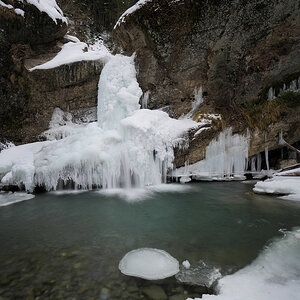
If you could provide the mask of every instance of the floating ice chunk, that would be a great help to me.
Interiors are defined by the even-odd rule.
[[[191,265],[190,264],[188,260],[186,260],[182,262],[182,265],[187,269],[189,269]]]
[[[187,183],[191,181],[191,177],[189,176],[182,176],[180,179],[180,183],[183,183],[181,184]]]
[[[200,260],[198,264],[196,265],[190,266],[189,262],[188,261],[182,262],[184,263],[187,262],[189,267],[181,268],[180,272],[175,276],[178,281],[185,283],[195,285],[199,285],[209,287],[217,280],[221,277],[221,275],[219,267],[206,263],[205,262]]]
[[[126,275],[138,277],[150,280],[155,280],[162,279],[173,276],[179,272],[179,262],[169,254],[163,250],[150,248],[143,248],[134,250],[127,253],[122,259],[119,264],[119,268],[122,273]]]
[[[34,195],[25,193],[8,193],[0,192],[0,207],[3,206],[7,206],[16,203],[32,199],[35,197]]]

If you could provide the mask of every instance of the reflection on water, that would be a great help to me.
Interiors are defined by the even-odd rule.
[[[231,183],[210,183],[192,184],[185,190],[166,190],[162,187],[139,194],[133,202],[121,193],[88,192],[75,194],[46,194],[38,195],[32,200],[0,208],[0,299],[34,299],[38,297],[46,299],[150,299],[158,290],[170,297],[176,294],[184,299],[188,296],[198,296],[205,292],[212,292],[205,288],[181,283],[174,278],[154,282],[123,276],[118,269],[118,263],[125,253],[133,249],[145,247],[163,249],[182,262],[187,259],[195,267],[204,262],[219,268],[222,274],[231,273],[251,263],[269,240],[275,236],[280,236],[279,229],[289,229],[300,224],[300,204],[271,197],[253,194],[250,185],[233,182]]]

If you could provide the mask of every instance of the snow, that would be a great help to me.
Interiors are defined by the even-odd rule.
[[[173,172],[173,176],[193,176],[196,180],[207,179],[222,180],[226,178],[233,179],[242,178],[245,171],[248,155],[249,140],[248,136],[245,136],[237,134],[232,135],[232,129],[230,128],[220,133],[218,138],[210,142],[206,149],[206,154],[205,159],[193,164],[182,167]]]
[[[24,17],[25,13],[22,9],[17,8],[14,10],[16,14],[21,16]]]
[[[154,280],[163,279],[174,275],[179,272],[179,262],[169,254],[163,250],[158,249],[146,248],[140,248],[142,249],[133,250],[127,253],[122,259],[119,264],[119,268],[122,273],[126,275],[138,277],[149,280]]]
[[[266,300],[279,300],[300,299],[300,229],[296,228],[289,232],[283,232],[284,236],[282,238],[274,240],[269,246],[265,248],[257,258],[248,266],[231,275],[226,276],[219,280],[217,288],[219,290],[218,295],[202,295],[203,300]]]
[[[45,12],[57,25],[57,20],[61,20],[62,22],[67,23],[67,18],[65,17],[64,16],[62,11],[57,4],[55,0],[25,0],[28,1],[26,2],[35,6],[42,12]]]
[[[25,193],[16,193],[8,192],[10,193],[0,192],[0,207],[2,206],[6,206],[20,202],[32,199],[35,197],[34,195]]]
[[[300,177],[292,176],[280,176],[276,175],[278,176],[274,176],[270,179],[263,181],[257,182],[253,189],[253,191],[257,193],[277,194],[288,195],[280,198],[282,199],[287,200],[299,201],[300,199]],[[282,172],[285,173],[287,172]]]
[[[148,2],[151,2],[151,0],[139,0],[136,4],[132,6],[124,12],[118,20],[114,27],[114,29],[122,23],[124,23],[126,21],[126,17],[131,14],[135,12],[135,11],[139,9]]]
[[[178,120],[172,119],[165,113],[161,111],[139,110],[139,100],[142,92],[136,80],[136,72],[134,66],[134,56],[130,57],[118,55],[114,56],[110,55],[109,60],[102,71],[99,82],[98,109],[98,122],[80,125],[73,123],[70,115],[56,108],[53,113],[49,128],[44,134],[49,141],[13,147],[0,152],[0,173],[4,175],[2,182],[6,184],[25,184],[26,190],[32,191],[35,185],[44,186],[48,191],[57,189],[59,180],[66,182],[72,180],[78,189],[90,189],[94,187],[111,188],[141,188],[166,182],[167,170],[173,168],[174,146],[186,146],[187,140],[184,133],[192,128],[197,128],[198,124],[191,120]]]
[[[34,67],[29,70],[32,71],[39,69],[50,69],[55,68],[61,65],[68,64],[81,61],[93,61],[100,60],[104,62],[108,61],[111,55],[105,46],[98,50],[94,50],[88,49],[88,45],[84,42],[80,42],[76,37],[68,36],[67,37],[71,41],[63,45],[61,51],[51,60],[43,64]]]
[[[7,4],[2,1],[0,1],[0,6],[7,7],[5,8],[12,9],[13,7],[13,6],[9,4]]]

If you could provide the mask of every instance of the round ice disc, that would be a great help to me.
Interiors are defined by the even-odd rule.
[[[129,252],[123,257],[119,264],[119,268],[122,273],[126,275],[138,277],[150,280],[155,280],[162,279],[173,276],[179,272],[179,262],[173,257],[165,251],[163,250],[151,248],[140,248]]]

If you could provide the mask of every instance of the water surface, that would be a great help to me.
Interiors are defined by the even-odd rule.
[[[178,282],[175,278],[154,282],[123,276],[118,269],[118,263],[127,252],[137,248],[147,247],[164,249],[181,262],[187,258],[193,267],[204,262],[219,268],[222,275],[234,272],[252,262],[273,237],[281,236],[280,229],[290,230],[296,226],[300,226],[300,203],[254,194],[251,185],[237,182],[220,183],[201,183],[186,185],[184,190],[166,191],[160,189],[156,192],[138,192],[136,198],[129,194],[89,192],[74,194],[58,194],[52,193],[40,194],[31,200],[0,208],[0,299],[36,299],[107,299],[148,299],[146,289],[155,285],[163,288],[168,297],[175,295],[195,296],[210,291]]]

